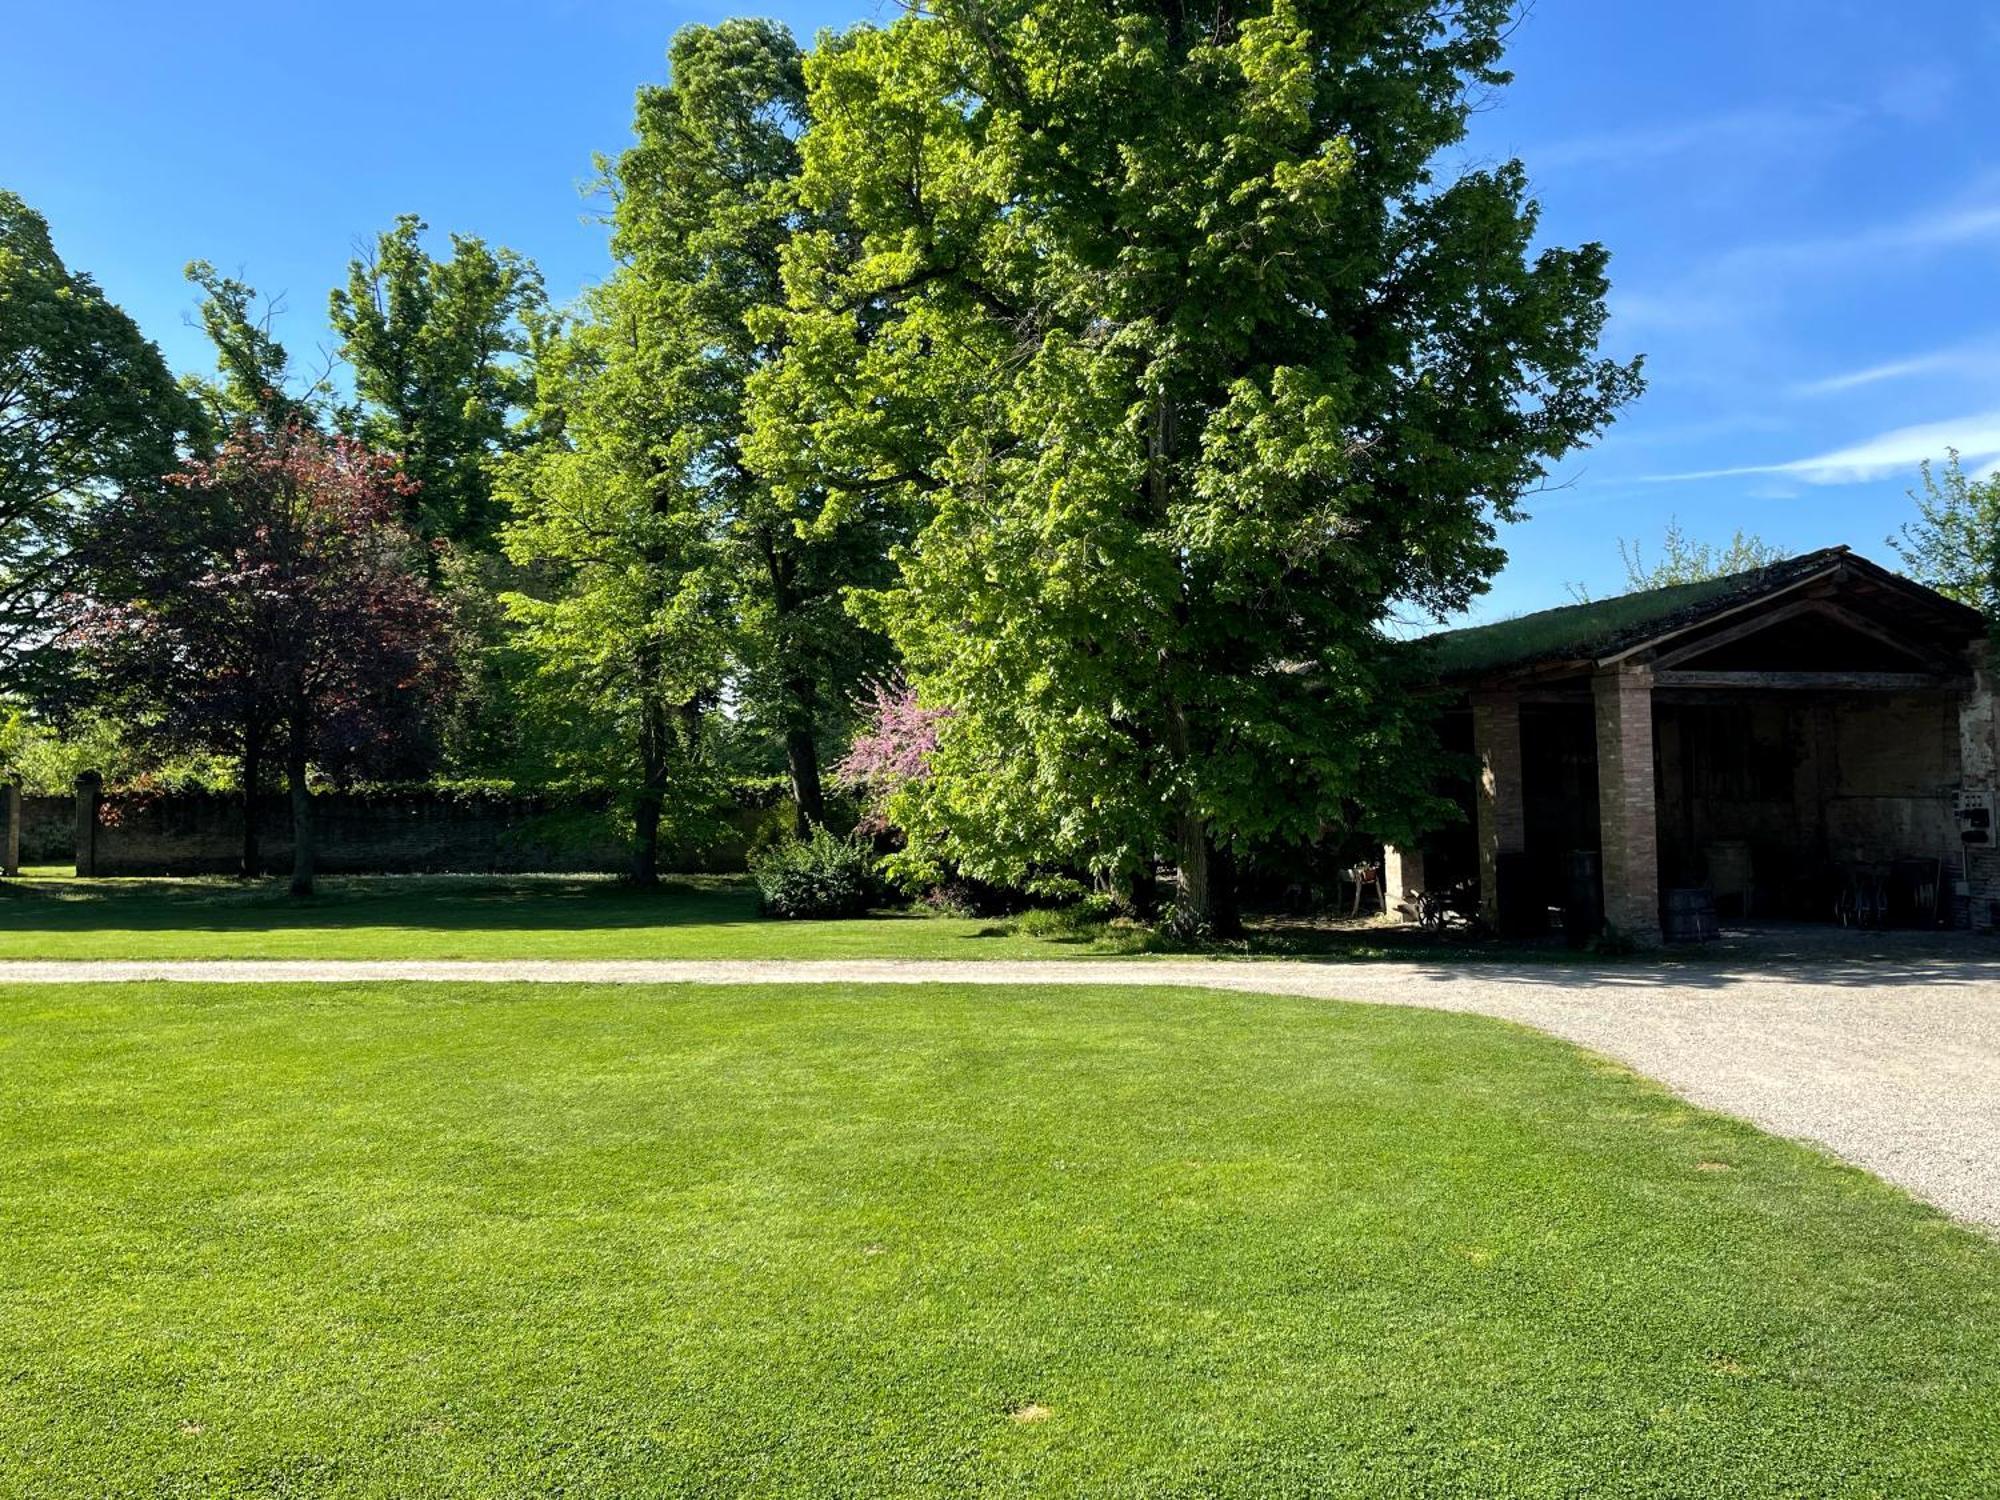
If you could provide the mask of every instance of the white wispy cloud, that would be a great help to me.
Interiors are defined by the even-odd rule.
[[[1795,394],[1803,396],[1819,396],[1836,394],[1878,384],[1951,369],[1959,362],[1952,352],[1941,352],[1882,363],[1847,372],[1802,383],[1794,388]]]
[[[1954,207],[1828,234],[1745,244],[1709,257],[1672,282],[1614,292],[1610,300],[1613,325],[1626,334],[1653,332],[1702,333],[1740,327],[1774,305],[1790,281],[1860,271],[1877,276],[1903,270],[1904,264],[1955,250],[2000,242],[2000,187],[1983,183],[1981,196]]]
[[[1724,253],[1716,262],[1721,269],[1759,273],[1835,269],[1854,263],[1871,263],[1883,256],[1930,253],[2000,239],[2000,202],[1984,201],[1832,234],[1750,244]]]
[[[1948,451],[1957,451],[1970,468],[2000,459],[2000,410],[1967,417],[1903,427],[1834,451],[1780,463],[1749,465],[1683,473],[1645,476],[1646,482],[1663,483],[1765,475],[1791,476],[1811,485],[1836,485],[1868,482],[1912,473],[1922,461],[1942,459]]]
[[[1850,106],[1774,106],[1734,111],[1702,118],[1674,120],[1560,140],[1523,151],[1522,156],[1533,171],[1558,171],[1612,165],[1632,166],[1684,155],[1753,154],[1761,158],[1789,152],[1809,144],[1823,144],[1861,119],[1864,113]]]
[[[1867,128],[1922,126],[1951,107],[1960,82],[1957,70],[1944,59],[1890,68],[1869,86],[1863,83],[1854,96],[1833,100],[1799,100],[1760,104],[1703,116],[1675,118],[1550,141],[1521,152],[1530,169],[1555,171],[1612,166],[1637,166],[1684,156],[1705,157],[1725,165],[1757,165],[1807,153],[1827,153],[1839,149],[1842,138]]]
[[[1988,377],[2000,374],[2000,346],[1983,347],[1960,345],[1867,366],[1807,381],[1793,387],[1793,394],[1804,397],[1833,395],[1880,384],[1934,374],[1953,374]]]

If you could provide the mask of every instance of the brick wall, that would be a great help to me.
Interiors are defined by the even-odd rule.
[[[22,800],[21,858],[24,865],[68,864],[74,859],[74,802],[70,797],[26,796]]]
[[[622,822],[602,807],[553,805],[533,798],[501,803],[418,794],[393,797],[328,793],[314,798],[316,865],[324,873],[620,873],[630,864],[629,842]],[[241,864],[242,818],[239,798],[223,793],[108,794],[99,805],[95,836],[95,874],[103,876],[233,873]],[[706,846],[674,848],[662,858],[667,868],[684,872],[738,872],[761,824],[789,820],[789,808],[729,807],[720,816],[718,837]],[[291,860],[289,803],[281,794],[263,799],[261,853],[267,872],[284,872]],[[60,800],[73,849],[74,803],[66,798]]]

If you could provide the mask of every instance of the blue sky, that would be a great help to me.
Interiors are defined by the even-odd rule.
[[[1526,161],[1552,242],[1604,241],[1613,250],[1613,351],[1647,353],[1651,390],[1600,446],[1571,458],[1507,540],[1513,557],[1479,618],[1563,602],[1572,582],[1602,595],[1621,586],[1620,537],[1654,540],[1674,515],[1697,538],[1723,539],[1739,525],[1793,550],[1845,541],[1887,560],[1884,537],[1905,517],[1918,460],[1958,445],[1977,468],[2000,462],[2000,65],[2000,16],[1987,0],[1678,0],[1536,0],[1513,40],[1514,83],[1479,114],[1470,155]],[[603,237],[580,194],[596,151],[616,151],[627,137],[633,88],[661,76],[671,31],[744,8],[583,0],[114,4],[14,6],[0,43],[0,180],[46,213],[67,261],[92,273],[183,369],[207,367],[181,265],[200,256],[288,300],[279,331],[301,357],[324,340],[325,299],[356,244],[406,210],[534,256],[560,298],[604,273]],[[765,6],[800,32],[883,15],[882,6],[816,3]]]

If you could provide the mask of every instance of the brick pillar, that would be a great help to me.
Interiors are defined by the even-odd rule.
[[[96,771],[86,771],[77,777],[75,783],[75,868],[77,877],[88,878],[96,874],[96,851],[98,828],[98,813],[102,792],[102,778]]]
[[[1640,944],[1657,943],[1661,938],[1651,669],[1619,667],[1598,674],[1594,685],[1601,836],[1601,857],[1606,921],[1618,931]]]
[[[1500,914],[1497,869],[1500,854],[1521,852],[1525,846],[1525,812],[1518,699],[1509,696],[1477,695],[1472,699],[1474,750],[1478,759],[1477,818],[1481,912],[1488,925],[1497,927]]]
[[[1420,848],[1401,848],[1392,845],[1384,847],[1383,866],[1383,894],[1385,907],[1390,914],[1406,920],[1415,920],[1418,913],[1418,899],[1426,892],[1424,857]]]
[[[4,801],[4,816],[0,816],[0,873],[10,877],[19,875],[22,813],[22,781],[18,776],[9,780],[0,794],[0,801]]]

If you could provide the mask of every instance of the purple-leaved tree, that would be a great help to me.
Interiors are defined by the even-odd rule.
[[[283,761],[294,823],[292,892],[307,896],[313,889],[314,853],[309,772],[332,778],[420,766],[456,683],[445,609],[426,578],[417,544],[401,522],[410,488],[393,457],[301,427],[239,427],[215,458],[188,463],[162,492],[139,491],[99,512],[86,545],[92,589],[69,602],[65,641],[75,656],[79,680],[100,705],[121,713],[130,734],[163,754],[203,751],[236,757],[245,801],[244,874],[259,871],[257,796],[269,760]]]

